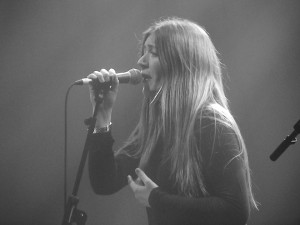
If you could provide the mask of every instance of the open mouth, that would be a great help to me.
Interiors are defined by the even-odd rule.
[[[143,76],[144,80],[148,80],[153,78],[150,76],[150,75],[142,73],[142,78]]]

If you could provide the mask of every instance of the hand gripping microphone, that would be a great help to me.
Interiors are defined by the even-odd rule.
[[[140,71],[136,69],[132,69],[126,72],[118,73],[116,75],[119,81],[119,83],[123,83],[121,84],[127,83],[135,85],[140,83],[142,80],[142,75]],[[78,85],[91,84],[89,83],[96,82],[91,79],[87,78],[83,78],[83,79],[78,80],[73,84]],[[108,84],[112,82],[111,80]]]

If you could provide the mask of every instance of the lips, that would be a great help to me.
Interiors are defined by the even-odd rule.
[[[146,80],[148,80],[152,78],[149,74],[146,74],[142,73],[142,77]]]

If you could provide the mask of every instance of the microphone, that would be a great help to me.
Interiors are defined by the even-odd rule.
[[[140,71],[136,69],[132,69],[126,72],[117,73],[116,75],[119,81],[119,83],[127,83],[135,85],[140,83],[142,80],[142,76],[141,71]],[[95,82],[91,79],[87,78],[83,78],[83,79],[78,80],[73,84],[78,85],[80,85],[89,84],[93,82]],[[113,81],[111,81],[107,83],[111,83]],[[105,84],[104,82],[103,84]]]

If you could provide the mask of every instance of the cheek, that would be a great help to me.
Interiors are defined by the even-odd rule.
[[[155,75],[155,80],[158,81],[161,79],[162,69],[161,70],[161,65],[158,59],[157,60],[153,62],[153,67],[152,67],[154,71],[153,71]]]

